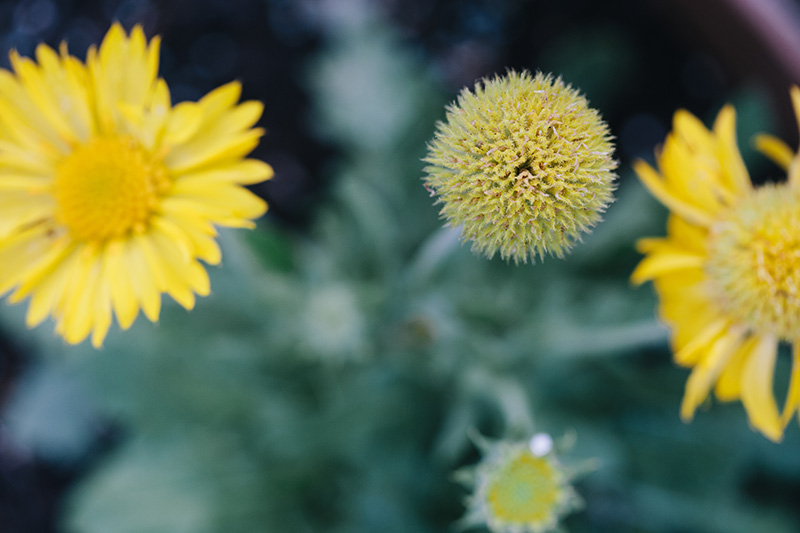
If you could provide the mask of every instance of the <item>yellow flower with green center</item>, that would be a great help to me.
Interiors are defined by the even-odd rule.
[[[460,226],[463,239],[472,241],[472,249],[491,257],[497,252],[504,259],[513,258],[515,263],[531,261],[548,253],[561,257],[580,237],[600,220],[602,213],[613,199],[616,162],[612,157],[613,145],[607,125],[579,92],[551,75],[511,72],[505,76],[481,80],[472,91],[464,89],[455,103],[448,107],[446,121],[438,123],[436,135],[428,149],[425,185],[442,205],[440,213],[450,226]]]
[[[561,518],[581,505],[581,501],[570,485],[570,475],[557,459],[552,449],[552,440],[547,434],[537,434],[528,442],[492,442],[482,439],[478,442],[485,456],[473,471],[459,473],[469,484],[474,484],[474,492],[468,500],[468,510],[460,524],[466,527],[486,525],[493,533],[543,533],[556,529]],[[542,441],[546,441],[547,448],[541,447]]]
[[[675,113],[674,126],[657,158],[660,173],[644,162],[637,162],[634,168],[649,191],[670,209],[666,237],[642,239],[637,246],[646,255],[631,277],[638,284],[652,279],[660,300],[659,313],[671,330],[671,341],[676,362],[691,369],[681,409],[682,418],[689,421],[712,390],[720,401],[742,400],[751,425],[773,441],[778,441],[800,405],[800,156],[778,139],[765,135],[757,137],[757,147],[788,171],[788,181],[753,188],[735,141],[735,111],[728,105],[721,110],[711,131],[685,110]],[[793,366],[789,389],[782,411],[772,390],[780,342],[793,345]],[[800,122],[800,89],[795,87],[790,94]]]
[[[138,25],[129,34],[118,23],[112,26],[98,49],[90,47],[85,64],[67,53],[66,43],[57,52],[43,44],[36,48],[36,61],[10,53],[13,72],[0,69],[0,294],[10,293],[11,303],[30,298],[26,321],[31,328],[52,315],[58,332],[68,343],[78,343],[90,335],[93,346],[101,346],[114,317],[124,330],[132,324],[141,309],[152,322],[158,320],[163,292],[186,308],[193,308],[196,296],[209,294],[209,279],[202,263],[219,264],[221,256],[216,240],[216,226],[253,227],[252,219],[263,215],[267,204],[242,186],[271,178],[273,169],[261,161],[245,158],[257,144],[264,131],[253,127],[262,114],[263,104],[253,101],[239,103],[241,85],[232,82],[213,91],[199,101],[172,104],[166,82],[158,77],[159,37],[148,41]]]

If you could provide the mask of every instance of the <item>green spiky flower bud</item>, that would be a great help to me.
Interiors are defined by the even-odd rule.
[[[486,526],[493,533],[542,533],[555,530],[563,516],[581,506],[582,502],[570,484],[573,473],[559,462],[554,451],[554,442],[548,434],[538,433],[527,442],[491,441],[482,437],[478,442],[483,454],[482,460],[476,467],[458,472],[456,477],[474,491],[467,501],[467,511],[459,525],[466,529],[476,526]]]
[[[446,121],[437,123],[437,131],[426,158],[426,186],[442,205],[440,213],[451,226],[462,226],[462,239],[471,240],[473,250],[491,257],[498,252],[503,259],[513,258],[516,264],[550,253],[560,257],[590,228],[600,220],[602,213],[613,199],[616,162],[612,157],[613,145],[609,129],[598,113],[577,90],[551,75],[510,72],[506,75],[480,81],[472,92],[465,88],[447,109]]]

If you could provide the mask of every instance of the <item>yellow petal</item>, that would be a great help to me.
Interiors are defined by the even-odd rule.
[[[643,254],[655,251],[664,247],[670,245],[670,241],[665,238],[642,238],[637,241],[635,246],[637,251]]]
[[[690,366],[695,364],[708,350],[716,341],[720,335],[730,327],[730,320],[722,317],[709,323],[704,327],[690,341],[674,354],[674,360],[679,364],[683,366]]]
[[[263,103],[256,101],[247,101],[233,107],[221,114],[213,120],[206,119],[201,130],[204,135],[222,136],[226,136],[230,134],[240,132],[250,128],[256,123],[263,113]]]
[[[2,133],[7,139],[4,143],[4,151],[14,153],[29,159],[34,158],[53,168],[57,160],[69,151],[68,145],[60,140],[55,132],[48,126],[44,126],[40,129],[35,129],[30,116],[25,114],[17,101],[13,101],[0,94],[0,122],[3,126]]]
[[[655,289],[659,296],[660,302],[658,309],[659,313],[659,318],[672,328],[671,342],[674,354],[679,352],[695,339],[709,324],[718,320],[721,316],[719,311],[709,299],[706,274],[700,269],[679,270],[658,278],[653,281]]]
[[[665,187],[676,198],[694,207],[710,213],[716,212],[731,200],[732,194],[728,189],[720,162],[712,151],[712,145],[703,148],[690,145],[686,138],[678,135],[682,132],[675,131],[668,135],[658,159],[658,165]],[[706,131],[706,136],[710,137],[710,133]]]
[[[719,112],[714,125],[714,131],[718,139],[716,154],[722,166],[727,185],[734,191],[740,194],[748,190],[752,187],[749,175],[740,153],[736,137],[735,124],[736,115],[733,106],[727,105]]]
[[[728,402],[736,400],[740,398],[741,394],[743,374],[745,364],[752,350],[758,341],[758,337],[750,337],[743,343],[732,357],[725,367],[719,378],[715,387],[715,394],[720,401]]]
[[[788,173],[788,182],[794,186],[800,186],[800,153],[795,156],[789,166]],[[800,128],[800,88],[795,85],[791,87],[790,92],[791,99],[798,127]]]
[[[163,143],[170,145],[179,145],[185,142],[190,138],[195,135],[201,124],[203,119],[203,110],[199,105],[193,102],[182,102],[173,108],[167,120]]]
[[[759,134],[754,139],[755,148],[770,159],[784,170],[788,170],[790,164],[795,154],[793,150],[782,140],[774,136],[767,134]]]
[[[147,51],[147,55],[145,63],[146,67],[145,72],[145,78],[149,80],[154,80],[158,77],[159,60],[161,37],[157,35],[150,40],[149,47]],[[144,35],[141,26],[137,24],[136,28]]]
[[[128,277],[138,301],[145,315],[151,322],[157,322],[160,314],[161,304],[161,299],[156,277],[159,273],[153,272],[149,266],[141,245],[142,236],[138,235],[124,242],[124,264]]]
[[[787,179],[788,183],[794,187],[800,186],[800,152],[791,160],[787,173]]]
[[[706,154],[714,152],[713,139],[711,133],[697,117],[684,109],[680,109],[674,114],[673,121],[673,130],[683,140],[693,153],[698,154]]]
[[[4,191],[0,196],[0,239],[7,238],[22,229],[34,224],[40,224],[50,219],[53,208],[53,201],[48,195],[32,195],[24,191]]]
[[[799,130],[800,132],[800,88],[794,84],[790,89],[790,95],[792,104]]]
[[[104,250],[103,259],[104,263],[103,269],[108,280],[112,307],[118,323],[122,329],[128,329],[138,314],[139,306],[124,264],[124,244],[118,240],[108,244]]]
[[[689,223],[679,216],[671,213],[667,220],[667,233],[670,239],[689,251],[704,255],[706,254],[708,242],[708,230]]]
[[[239,186],[222,184],[212,187],[207,186],[202,183],[191,180],[181,180],[176,183],[173,189],[172,199],[176,201],[186,200],[197,213],[201,213],[219,225],[238,227],[250,227],[252,224],[249,219],[258,218],[266,212],[267,208],[266,202],[248,190]]]
[[[203,109],[207,118],[215,117],[236,104],[240,97],[241,93],[241,83],[237,81],[232,81],[213,90],[200,99],[198,103]]]
[[[84,142],[95,134],[95,121],[93,111],[90,105],[91,100],[90,95],[88,72],[85,65],[75,58],[68,55],[65,47],[61,53],[65,76],[65,80],[62,87],[70,103],[69,119],[73,129],[79,141]]]
[[[733,328],[715,341],[708,352],[694,368],[687,382],[681,409],[681,417],[685,422],[692,419],[697,408],[707,397],[711,387],[717,379],[724,367],[739,345],[743,336],[743,331],[739,328]]]
[[[220,137],[213,135],[208,135],[191,142],[177,146],[164,158],[164,163],[174,175],[179,175],[206,165],[210,165],[228,159],[234,159],[242,157],[250,153],[257,145],[264,133],[264,129],[256,128],[235,135]]]
[[[138,245],[142,251],[152,273],[157,282],[159,290],[168,293],[180,304],[187,309],[193,309],[195,301],[194,296],[185,278],[189,274],[188,263],[182,263],[182,255],[179,250],[168,242],[164,242],[164,237],[156,232],[150,232],[149,234],[138,239]]]
[[[75,259],[71,262],[65,291],[57,313],[60,320],[64,339],[71,344],[77,344],[87,337],[92,327],[94,319],[93,307],[94,303],[97,281],[100,275],[100,269],[99,254],[94,246],[84,246],[76,254]]]
[[[785,427],[789,422],[794,414],[800,407],[800,343],[795,343],[792,350],[793,358],[791,375],[789,388],[783,412],[781,418],[782,425]]]
[[[119,101],[117,108],[120,115],[124,120],[126,129],[138,140],[140,145],[145,149],[152,152],[159,152],[158,146],[164,135],[171,111],[171,107],[168,87],[163,79],[157,79],[146,95],[144,102],[131,102]]]
[[[0,240],[0,294],[4,294],[17,285],[36,284],[41,269],[48,268],[51,263],[60,260],[63,247],[65,241],[57,239],[53,242],[48,235],[53,226],[46,224],[32,225],[17,233],[7,238]],[[16,292],[24,292],[25,288],[18,288]],[[23,298],[25,294],[21,294],[19,298]]]
[[[749,417],[750,423],[767,437],[774,441],[781,440],[784,426],[781,421],[773,390],[773,378],[778,346],[778,342],[776,338],[770,335],[763,335],[752,350],[745,364],[742,374],[742,382],[741,399]]]
[[[53,269],[44,276],[35,284],[35,289],[32,293],[26,317],[26,326],[32,328],[44,321],[53,311],[58,302],[61,300],[63,293],[68,284],[67,276],[69,268],[65,268],[66,260],[61,260],[53,264]],[[71,250],[76,249],[72,246]]]
[[[700,120],[687,111],[680,110],[675,114],[673,131],[668,135],[658,159],[659,168],[666,188],[675,198],[704,211],[713,213],[735,201],[735,186],[731,185],[731,178],[728,169],[731,165],[726,163],[726,158],[730,159],[726,146],[719,137],[707,129]],[[717,126],[724,125],[727,114],[723,111],[718,118]],[[739,154],[734,140],[734,153]]]
[[[60,65],[55,52],[45,45],[39,45],[36,52],[39,57],[44,59],[46,64],[52,59],[52,64],[48,67],[51,80],[45,79],[44,73],[45,65],[41,67],[28,58],[21,58],[14,50],[10,55],[11,62],[20,82],[24,86],[25,92],[40,116],[46,120],[46,128],[35,130],[37,136],[45,136],[55,145],[65,149],[64,142],[71,143],[76,139],[73,131],[60,108],[59,94],[53,94],[63,80]]]
[[[193,172],[181,175],[178,180],[191,180],[193,183],[212,187],[221,184],[233,183],[247,185],[258,183],[271,179],[274,173],[272,167],[262,161],[254,159],[247,159],[233,164],[226,164],[216,167],[206,167],[201,171]],[[2,182],[0,182],[0,189],[2,186]]]
[[[34,140],[37,138],[46,137],[54,142],[58,141],[57,133],[53,130],[33,103],[25,88],[14,74],[4,69],[0,69],[0,118],[6,126],[0,132],[0,140],[5,142],[12,141],[19,143],[30,144],[30,142],[22,139],[22,135]],[[21,126],[21,131],[10,125]]]
[[[145,51],[145,38],[140,26],[135,26],[128,38],[119,24],[114,24],[106,35],[99,49],[96,53],[91,48],[87,54],[87,63],[95,94],[96,107],[100,129],[110,135],[126,132],[125,123],[118,111],[120,103],[143,107],[155,85],[154,66],[157,70],[157,62],[153,63],[154,57]]]
[[[53,175],[55,168],[55,164],[47,158],[40,157],[34,152],[25,151],[18,146],[4,141],[0,141],[0,168],[5,170],[18,171],[40,175]]]
[[[91,334],[91,343],[94,348],[100,348],[106,336],[112,322],[112,312],[109,281],[104,272],[96,281],[96,292],[94,302],[94,321]]]
[[[196,256],[195,250],[191,239],[181,228],[176,222],[165,217],[160,216],[153,218],[152,222],[153,230],[165,236],[178,250],[181,253],[182,261],[187,262],[194,260]]]
[[[665,274],[673,272],[677,270],[694,269],[702,268],[705,261],[705,257],[691,253],[671,252],[658,252],[647,256],[639,263],[631,276],[631,281],[635,284],[640,284]]]
[[[29,196],[39,195],[45,193],[51,184],[52,178],[49,176],[38,175],[23,173],[2,172],[0,175],[0,190],[3,194],[14,191],[20,191],[24,192]]]
[[[189,272],[187,277],[192,285],[193,290],[200,296],[208,296],[210,293],[210,281],[206,269],[199,263],[197,261],[190,263],[190,268],[191,272]]]
[[[44,243],[39,243],[36,247],[32,247],[26,252],[32,255],[25,265],[24,275],[18,278],[19,284],[16,289],[9,297],[9,302],[14,303],[20,301],[36,290],[40,283],[54,272],[62,268],[62,264],[68,262],[70,257],[82,246],[67,238],[55,239],[57,240],[44,239]],[[32,254],[43,244],[45,249],[35,255]],[[6,276],[10,279],[15,279],[11,276]]]
[[[192,202],[175,199],[167,199],[162,202],[162,208],[165,214],[164,221],[172,221],[189,240],[193,248],[193,254],[207,263],[214,265],[219,263],[221,259],[221,252],[215,239],[216,231],[205,216],[198,214]]]
[[[680,199],[669,191],[656,171],[650,165],[641,160],[634,163],[634,169],[642,182],[649,191],[663,204],[676,214],[690,222],[697,225],[708,227],[712,225],[713,219],[710,214]]]

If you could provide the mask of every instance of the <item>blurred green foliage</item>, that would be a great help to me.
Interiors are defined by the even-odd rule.
[[[102,419],[122,426],[124,439],[74,491],[63,513],[64,530],[73,533],[408,532],[446,532],[463,512],[464,489],[452,481],[452,472],[479,459],[468,435],[472,429],[496,438],[523,438],[533,432],[576,433],[575,459],[596,458],[601,467],[577,482],[587,507],[564,522],[572,532],[737,533],[797,531],[798,517],[794,501],[800,477],[799,431],[791,427],[783,445],[774,445],[749,430],[740,406],[716,406],[686,426],[677,417],[686,372],[670,363],[664,330],[655,320],[651,288],[633,289],[626,279],[638,259],[632,245],[639,236],[662,234],[665,214],[623,166],[617,200],[597,229],[565,259],[518,267],[472,255],[454,230],[443,229],[421,180],[425,144],[450,97],[440,93],[429,67],[378,20],[369,17],[335,26],[326,48],[308,68],[307,78],[314,97],[313,124],[341,148],[341,157],[331,169],[335,184],[310,233],[301,235],[265,220],[255,233],[223,233],[224,266],[212,269],[212,294],[190,312],[168,304],[156,326],[140,318],[129,332],[112,332],[103,351],[63,346],[46,326],[18,336],[40,355],[40,363],[18,388],[5,423],[12,437],[47,455],[73,462]],[[590,44],[562,47],[552,58],[594,91],[612,101],[632,68],[625,61],[616,64],[620,74],[596,80],[582,51],[589,46],[600,59],[629,47],[601,31]],[[767,128],[757,92],[738,95],[741,132]],[[23,308],[2,308],[4,326],[19,328]]]

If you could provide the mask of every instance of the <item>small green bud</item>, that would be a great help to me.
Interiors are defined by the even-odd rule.
[[[473,92],[465,88],[447,109],[446,121],[437,123],[437,131],[426,158],[426,186],[442,205],[440,213],[451,226],[462,226],[462,238],[472,240],[472,249],[491,257],[498,251],[503,259],[513,258],[515,263],[531,261],[548,253],[561,257],[590,228],[600,220],[602,213],[613,199],[616,162],[612,157],[613,145],[608,126],[577,90],[548,74],[510,71],[507,75],[479,81]]]
[[[484,456],[477,466],[457,472],[457,479],[473,490],[467,501],[467,512],[458,524],[464,529],[485,525],[492,533],[544,533],[557,529],[563,516],[581,507],[582,503],[570,483],[574,474],[557,460],[553,439],[548,434],[540,433],[535,435],[527,442],[501,441],[491,441],[482,437],[479,443]]]

